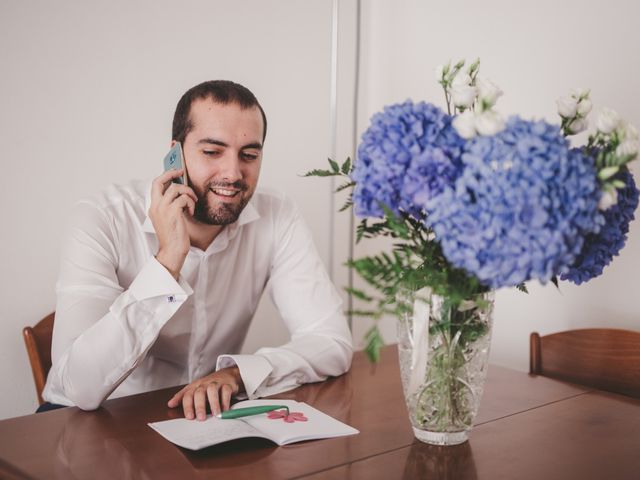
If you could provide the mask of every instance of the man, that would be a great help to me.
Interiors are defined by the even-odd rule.
[[[96,199],[78,203],[62,255],[52,349],[52,366],[43,395],[48,402],[94,410],[106,399],[182,384],[188,384],[167,401],[169,407],[182,407],[186,418],[205,420],[207,405],[214,414],[229,408],[232,395],[266,396],[344,373],[350,366],[352,351],[350,334],[341,311],[341,301],[318,256],[309,231],[292,202],[280,193],[256,191],[267,124],[263,109],[249,89],[229,81],[209,81],[191,88],[179,101],[173,120],[172,145],[181,141],[190,185],[172,183],[183,171],[166,171],[152,182],[110,187]],[[292,341],[278,348],[262,348],[253,355],[237,355],[264,288],[268,289],[290,332]]]

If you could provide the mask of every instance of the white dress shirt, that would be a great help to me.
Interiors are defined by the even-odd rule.
[[[62,253],[52,347],[52,365],[42,397],[49,402],[95,409],[106,399],[188,383],[226,366],[238,365],[249,399],[289,390],[306,382],[314,382],[342,374],[349,369],[352,355],[351,336],[341,309],[341,300],[320,259],[309,231],[292,201],[279,193],[258,190],[235,223],[225,227],[205,251],[191,246],[177,282],[154,257],[158,249],[158,240],[147,213],[150,205],[150,182],[135,182],[126,186],[111,186],[95,199],[80,202],[74,210]],[[261,348],[253,355],[235,355],[240,349],[264,289],[269,291],[291,335],[291,341],[277,348]]]

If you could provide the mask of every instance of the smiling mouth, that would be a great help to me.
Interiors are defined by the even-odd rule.
[[[210,191],[214,193],[215,195],[227,198],[232,198],[236,196],[240,193],[240,190],[235,190],[220,188],[210,188]]]

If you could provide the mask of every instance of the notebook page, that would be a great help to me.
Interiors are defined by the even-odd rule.
[[[152,423],[148,425],[165,438],[171,442],[182,447],[193,450],[198,450],[213,445],[240,438],[256,437],[267,438],[264,434],[256,430],[246,423],[238,420],[222,420],[209,415],[205,421],[189,420],[182,418]]]
[[[303,414],[307,421],[295,421],[291,423],[285,422],[282,418],[276,419],[269,418],[268,414],[264,414],[242,418],[245,422],[263,433],[269,438],[280,445],[306,440],[343,436],[357,434],[359,431],[304,403],[288,400],[253,400],[238,403],[236,408],[263,405],[276,405],[280,404],[288,406],[291,413],[298,412]]]

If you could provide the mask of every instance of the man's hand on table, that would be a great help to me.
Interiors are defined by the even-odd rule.
[[[242,381],[238,367],[229,367],[217,371],[211,374],[197,380],[184,387],[169,400],[168,405],[172,409],[182,404],[185,418],[202,420],[206,420],[206,409],[207,403],[209,404],[212,414],[216,415],[229,409],[232,395],[240,393],[244,391],[244,385]]]

